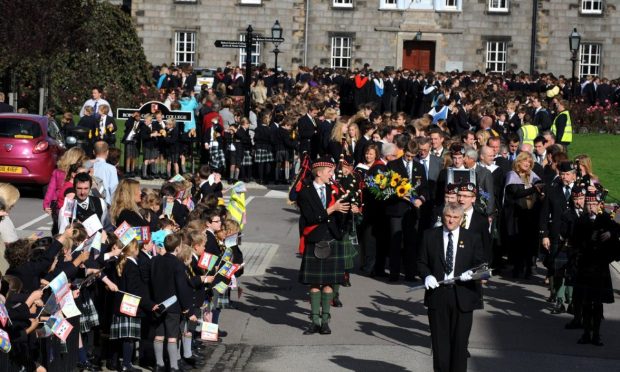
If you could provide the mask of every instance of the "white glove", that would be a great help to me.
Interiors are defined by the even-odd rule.
[[[424,283],[426,289],[434,289],[439,287],[439,284],[436,279],[433,275],[430,275],[426,277]]]
[[[467,272],[462,273],[459,279],[461,280],[459,281],[467,281],[472,280],[473,271],[471,270],[465,271]]]

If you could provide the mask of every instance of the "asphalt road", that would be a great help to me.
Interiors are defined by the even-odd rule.
[[[393,284],[352,274],[352,287],[342,289],[341,298],[345,307],[332,310],[332,336],[302,335],[303,328],[308,324],[309,307],[306,288],[296,282],[300,260],[296,256],[298,237],[298,215],[295,209],[287,204],[285,191],[252,188],[247,195],[252,198],[248,208],[248,219],[243,238],[248,251],[257,252],[265,250],[254,274],[239,278],[244,294],[221,314],[221,328],[229,332],[223,343],[210,345],[204,371],[272,371],[279,370],[322,371],[432,371],[428,320],[422,303],[423,291],[409,292],[405,283]],[[550,315],[550,306],[544,299],[549,295],[543,284],[543,270],[531,279],[517,281],[499,276],[491,279],[485,290],[485,309],[475,312],[470,344],[469,371],[620,371],[620,291],[616,288],[616,304],[605,304],[605,319],[602,326],[603,347],[576,344],[581,332],[564,330],[564,324],[570,320],[570,315]],[[36,193],[23,189],[23,196],[10,215],[25,236],[34,231],[46,231],[51,221],[41,210],[41,200],[33,197]],[[612,268],[614,287],[620,289],[620,273]]]

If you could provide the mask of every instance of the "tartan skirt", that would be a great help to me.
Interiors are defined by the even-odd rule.
[[[130,142],[125,144],[125,156],[128,158],[136,158],[140,156],[137,146],[138,145],[134,142]]]
[[[94,304],[91,298],[84,298],[81,309],[80,322],[80,333],[84,333],[88,332],[93,328],[99,326],[99,317]]]
[[[150,148],[152,147],[144,147],[144,159],[146,160],[150,160],[157,159],[159,156],[159,149],[156,147]]]
[[[351,240],[351,235],[346,233],[342,240],[337,242],[338,245],[342,245],[342,248],[344,256],[344,266],[345,270],[352,270],[355,266],[355,258],[358,254],[358,250],[355,244]]]
[[[218,147],[219,148],[212,149],[210,153],[210,166],[215,169],[217,169],[225,167],[226,163],[224,162],[226,161],[224,151],[222,150]]]
[[[257,163],[266,163],[273,162],[274,160],[273,155],[270,150],[264,149],[256,149],[255,154],[254,162]]]
[[[243,151],[243,155],[240,166],[251,166],[253,162],[252,161],[252,156],[250,151],[249,150],[245,150]]]
[[[121,315],[113,314],[111,327],[110,328],[110,339],[118,339],[127,338],[140,339],[141,335],[141,319],[136,317],[132,317]]]
[[[328,258],[322,259],[316,258],[314,254],[314,243],[306,243],[305,249],[302,258],[299,276],[299,282],[308,285],[318,285],[341,284],[344,282],[345,261],[344,252],[344,248],[342,244],[333,244],[331,254]]]

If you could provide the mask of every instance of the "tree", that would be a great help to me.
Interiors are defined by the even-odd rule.
[[[0,12],[5,20],[11,20],[0,25],[0,71],[12,70],[12,76],[17,77],[20,91],[19,104],[35,111],[37,87],[44,85],[49,87],[49,106],[76,112],[88,97],[93,86],[102,86],[106,97],[114,109],[123,106],[132,107],[145,99],[142,95],[151,84],[150,69],[131,18],[117,6],[93,0],[24,0],[18,1],[0,0]]]

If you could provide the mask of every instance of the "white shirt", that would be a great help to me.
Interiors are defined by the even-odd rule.
[[[65,217],[64,215],[65,207],[68,205],[65,202],[59,211],[58,214],[59,231],[65,231],[67,227],[70,223],[73,217]],[[102,213],[101,222],[105,229],[108,225],[108,211],[106,202],[102,199],[95,197],[94,196],[95,202],[100,202],[101,204]],[[77,203],[84,203],[89,204],[91,196],[89,196],[83,201]]]
[[[448,274],[444,274],[444,280],[450,279],[454,279],[454,265],[455,265],[458,248],[459,239],[460,227],[458,227],[452,232],[453,252],[453,264],[452,271]],[[448,244],[448,234],[450,231],[445,228],[443,230],[443,247],[444,259],[446,256]]]
[[[96,110],[95,115],[98,115],[98,111],[100,106],[104,105],[106,105],[111,108],[110,109],[108,113],[108,116],[112,117],[112,109],[109,103],[105,99],[101,98],[99,100],[95,100],[91,98],[91,99],[87,100],[80,111],[79,116],[82,117],[84,116],[85,107],[90,106],[97,109]]]

